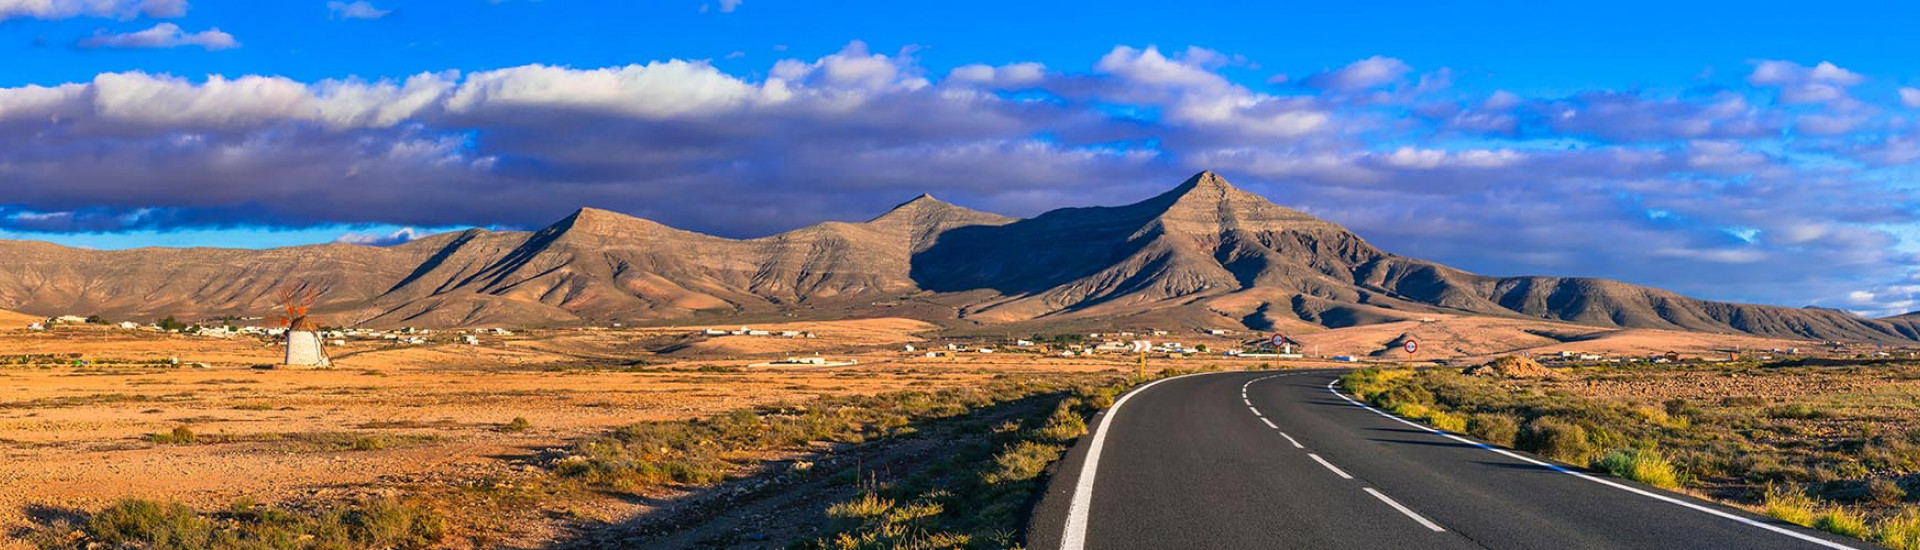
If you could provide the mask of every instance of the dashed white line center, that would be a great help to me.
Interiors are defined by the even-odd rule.
[[[1310,452],[1308,456],[1343,479],[1353,479],[1352,476],[1316,454]]]
[[[1363,490],[1410,518],[1431,530],[1435,532],[1444,532],[1445,529],[1416,513],[1403,505],[1372,488],[1363,488]]]

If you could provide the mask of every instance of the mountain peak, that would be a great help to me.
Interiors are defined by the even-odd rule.
[[[589,235],[607,237],[631,237],[662,232],[686,233],[649,220],[614,211],[588,207],[582,207],[567,217],[540,231],[547,234]]]
[[[1175,189],[1188,191],[1203,190],[1238,190],[1228,182],[1225,178],[1209,170],[1204,170],[1191,177]]]
[[[907,202],[901,203],[890,209],[889,213],[905,209],[912,209],[934,207],[954,207],[955,205],[940,200],[928,193],[923,193]]]
[[[1216,232],[1223,229],[1276,230],[1329,229],[1345,230],[1337,225],[1296,210],[1278,205],[1262,196],[1233,186],[1223,177],[1211,171],[1201,171],[1171,190],[1145,202],[1163,210],[1159,217],[1169,229],[1180,229],[1205,233]]]

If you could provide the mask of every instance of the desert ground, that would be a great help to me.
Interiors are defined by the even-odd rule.
[[[977,386],[1006,374],[1128,373],[1137,367],[1128,354],[1073,357],[1001,346],[998,354],[958,353],[933,359],[904,348],[947,349],[936,325],[901,318],[754,325],[777,336],[701,335],[702,329],[739,330],[736,324],[520,331],[482,334],[478,345],[464,344],[454,332],[432,333],[422,345],[363,339],[330,348],[334,368],[262,368],[280,361],[280,347],[256,337],[212,338],[90,325],[58,325],[47,331],[21,330],[33,316],[0,317],[0,424],[0,532],[18,535],[60,513],[92,511],[129,497],[176,501],[199,510],[220,510],[242,499],[299,506],[427,489],[513,483],[542,476],[541,455],[637,422],[702,418],[737,410],[804,403],[828,397]],[[1705,358],[1733,350],[1815,348],[1818,343],[1658,331],[1604,329],[1521,320],[1442,316],[1431,320],[1289,334],[1316,357],[1285,362],[1207,355],[1184,359],[1155,355],[1150,368],[1326,366],[1325,356],[1352,354],[1369,363],[1440,359],[1471,361],[1507,353],[1596,352],[1625,355],[1675,351]],[[531,547],[546,545],[581,517],[609,521],[643,515],[662,500],[572,497],[548,503],[467,544]],[[1213,336],[1190,330],[1152,337],[1225,351],[1262,338],[1261,332]],[[819,356],[858,364],[842,366],[748,366],[791,356]],[[1423,352],[1413,359],[1394,349],[1406,336],[1422,339]],[[193,444],[170,444],[164,437],[183,427],[194,435]],[[810,338],[781,338],[781,330],[811,334]],[[0,547],[29,547],[14,537]]]
[[[1010,353],[931,359],[892,351],[932,325],[890,319],[772,325],[768,329],[811,331],[812,340],[735,336],[712,338],[665,356],[628,348],[640,341],[674,348],[673,339],[704,327],[545,331],[488,337],[478,346],[452,343],[406,346],[362,342],[332,349],[335,368],[252,368],[278,362],[280,348],[251,339],[218,339],[93,327],[60,327],[48,332],[0,331],[0,356],[33,363],[0,366],[0,450],[9,466],[0,472],[0,531],[14,532],[33,523],[35,509],[93,510],[125,497],[175,500],[198,509],[220,509],[243,497],[265,502],[307,502],[396,492],[402,488],[538,475],[532,461],[541,451],[636,422],[704,417],[738,409],[803,402],[834,395],[862,395],[974,385],[1002,373],[1063,373],[1125,370],[1132,364],[1120,360],[1047,358]],[[860,362],[852,366],[751,368],[744,365],[793,352],[822,352]],[[587,517],[620,517],[646,512],[643,504],[610,500],[568,504]],[[181,427],[191,430],[199,441],[193,445],[158,444],[149,437]],[[521,527],[517,544],[534,545],[551,532]],[[517,418],[525,419],[525,430],[502,429]]]

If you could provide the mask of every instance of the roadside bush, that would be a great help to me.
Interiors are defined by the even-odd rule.
[[[1651,449],[1613,450],[1593,464],[1594,469],[1606,471],[1616,476],[1664,488],[1678,488],[1681,484],[1681,476],[1669,460],[1658,452]]]
[[[1763,496],[1762,507],[1767,515],[1790,523],[1813,528],[1819,508],[1817,501],[1800,490],[1780,485],[1770,485]]]
[[[1875,528],[1873,540],[1894,550],[1920,550],[1920,509],[1909,508],[1893,516],[1880,520]]]
[[[1083,418],[1075,410],[1079,403],[1079,399],[1069,398],[1060,402],[1053,413],[1048,419],[1045,425],[1039,428],[1036,435],[1043,440],[1058,442],[1070,442],[1087,432],[1087,427]]]
[[[982,474],[982,480],[989,484],[1000,484],[1031,479],[1036,477],[1057,458],[1063,447],[1030,441],[1019,441],[994,457],[994,468]]]
[[[1400,384],[1381,394],[1376,394],[1372,401],[1377,406],[1392,408],[1396,406],[1413,405],[1430,405],[1434,403],[1434,397],[1432,392],[1421,386],[1412,384]]]
[[[1574,463],[1584,463],[1593,452],[1588,439],[1587,430],[1575,423],[1551,416],[1544,416],[1528,421],[1516,438],[1516,448],[1565,462]]]
[[[1866,523],[1858,514],[1843,506],[1834,505],[1826,508],[1818,513],[1814,523],[1815,528],[1841,535],[1858,538],[1865,538],[1869,533]]]
[[[1384,369],[1371,367],[1354,371],[1342,376],[1340,380],[1342,389],[1364,401],[1373,402],[1375,396],[1400,385],[1414,373],[1411,369]]]
[[[1457,414],[1436,410],[1428,412],[1426,419],[1433,427],[1447,432],[1462,433],[1466,432],[1468,421],[1467,417]]]
[[[1495,445],[1510,447],[1514,446],[1519,427],[1518,422],[1512,417],[1504,414],[1492,413],[1476,413],[1468,417],[1466,431],[1471,436]]]

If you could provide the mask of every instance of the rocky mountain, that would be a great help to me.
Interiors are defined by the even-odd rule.
[[[264,250],[172,249],[89,251],[35,242],[0,241],[0,292],[0,307],[40,314],[97,313],[113,317],[257,317],[273,310],[273,290],[293,280],[318,287],[325,293],[316,311],[337,324],[442,326],[531,325],[773,315],[837,318],[885,313],[959,325],[1086,323],[1138,318],[1223,327],[1351,326],[1446,313],[1557,320],[1597,326],[1674,329],[1822,339],[1883,341],[1920,339],[1920,314],[1872,320],[1835,310],[1738,304],[1692,299],[1662,290],[1591,278],[1488,277],[1381,251],[1348,230],[1233,187],[1219,176],[1205,171],[1162,195],[1126,206],[1060,209],[1026,220],[968,210],[923,195],[865,223],[828,222],[758,239],[722,239],[590,207],[536,232],[463,231],[384,248],[337,244]]]

